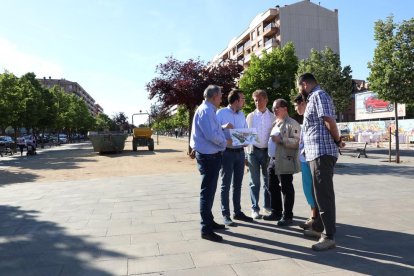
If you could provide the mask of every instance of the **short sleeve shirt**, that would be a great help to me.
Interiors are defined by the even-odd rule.
[[[316,86],[309,95],[308,102],[304,115],[303,132],[303,138],[306,160],[311,161],[323,155],[330,155],[338,158],[338,148],[334,141],[334,140],[324,122],[322,117],[330,117],[335,119],[335,109],[332,100],[329,95],[318,86]]]

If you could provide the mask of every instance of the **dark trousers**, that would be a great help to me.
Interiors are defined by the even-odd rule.
[[[196,158],[198,166],[199,171],[201,175],[200,207],[201,223],[201,232],[205,234],[213,232],[213,220],[214,218],[211,210],[213,205],[217,184],[219,173],[222,163],[222,153],[212,154],[202,154],[196,151]]]
[[[281,174],[279,175],[275,174],[275,161],[272,157],[269,162],[268,170],[269,184],[270,197],[271,203],[271,207],[276,214],[281,215],[286,219],[293,219],[293,209],[295,197],[295,192],[293,184],[293,174]],[[282,202],[282,194],[283,196],[283,205]]]
[[[316,231],[322,232],[325,230],[327,238],[333,239],[336,231],[336,210],[335,197],[333,183],[334,167],[338,158],[328,155],[323,155],[309,162],[313,180],[314,194],[314,199],[316,200],[318,212],[318,216],[315,220],[312,227]]]

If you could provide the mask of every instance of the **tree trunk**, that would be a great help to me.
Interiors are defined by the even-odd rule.
[[[396,152],[396,162],[397,164],[400,163],[400,157],[399,146],[399,142],[398,119],[398,110],[397,106],[398,104],[396,101],[394,105],[395,117],[395,121],[396,127],[395,134]]]

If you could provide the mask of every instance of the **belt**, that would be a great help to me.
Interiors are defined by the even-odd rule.
[[[213,156],[221,156],[223,152],[220,151],[216,153],[210,154],[205,154],[197,151],[198,153],[202,155]]]
[[[266,151],[269,149],[267,148],[261,148],[254,146],[252,147],[256,150]]]
[[[245,150],[242,148],[226,148],[226,151],[235,152],[241,152]]]

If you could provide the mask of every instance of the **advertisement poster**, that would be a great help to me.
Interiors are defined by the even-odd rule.
[[[395,115],[394,107],[395,109],[394,103],[380,99],[378,97],[376,93],[371,91],[360,93],[355,94],[355,120],[379,119],[380,118],[393,118]],[[406,115],[405,104],[398,104],[398,116],[402,117]]]
[[[256,128],[245,128],[241,129],[230,129],[230,134],[232,141],[232,145],[235,146],[239,146],[250,145],[255,143],[259,143],[259,141]]]

